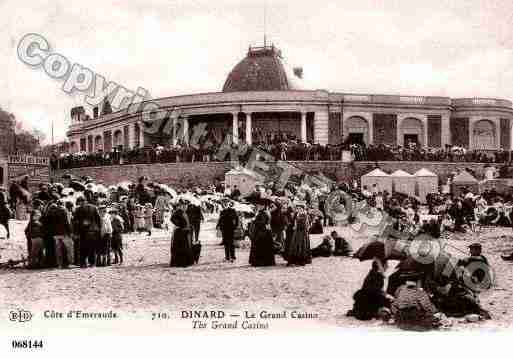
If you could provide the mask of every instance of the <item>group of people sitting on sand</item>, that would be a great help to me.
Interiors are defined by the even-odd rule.
[[[452,263],[450,258],[443,262],[443,266],[439,263],[428,264],[416,263],[414,259],[410,258],[400,261],[391,275],[386,278],[386,272],[389,261],[376,258],[372,261],[371,268],[364,280],[361,288],[353,295],[354,303],[353,307],[347,314],[361,320],[382,319],[388,322],[393,322],[400,328],[410,330],[429,330],[442,326],[448,317],[464,317],[471,321],[491,318],[490,313],[481,306],[478,295],[481,290],[490,288],[492,276],[488,261],[482,254],[481,244],[474,243],[469,246],[470,256]]]

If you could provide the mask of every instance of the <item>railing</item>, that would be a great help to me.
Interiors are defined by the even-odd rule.
[[[390,95],[372,95],[350,94],[344,94],[343,97],[344,102],[358,102],[365,103],[386,104],[409,105],[430,105],[447,106],[451,105],[451,99],[447,97],[419,96],[412,96]]]
[[[247,147],[244,151],[231,150],[221,150],[217,147],[206,150],[198,150],[192,147],[186,147],[174,149],[165,149],[157,151],[151,148],[128,151],[105,153],[74,154],[52,159],[52,169],[67,169],[81,167],[93,167],[110,165],[131,164],[158,163],[195,162],[201,163],[210,162],[224,162],[236,160],[231,155],[237,156],[237,161],[246,162],[251,156],[252,151],[255,147],[269,154],[274,158],[289,161],[340,161],[344,159],[343,150],[350,150],[355,161],[389,161],[442,162],[491,163],[502,164],[510,162],[510,152],[492,150],[488,151],[478,150],[462,152],[458,151],[447,151],[441,148],[425,150],[409,150],[399,151],[390,147],[381,145],[377,146],[371,146],[367,148],[359,146],[344,147],[338,146],[317,146],[305,147],[298,145],[285,148],[278,145],[264,146]]]
[[[484,106],[503,107],[512,108],[512,102],[508,100],[501,99],[483,98],[462,98],[460,99],[453,99],[452,102],[453,106],[457,107],[474,106]]]
[[[173,111],[181,111],[181,108],[189,106],[201,106],[229,104],[245,104],[283,102],[329,103],[343,101],[349,103],[387,104],[406,105],[452,106],[488,106],[512,108],[512,102],[507,100],[478,98],[451,99],[447,97],[386,95],[330,93],[324,90],[316,90],[312,91],[269,91],[247,92],[235,92],[225,93],[221,92],[187,95],[156,99],[151,101],[161,108]],[[71,125],[69,131],[80,130],[84,125],[93,126],[118,118],[125,118],[131,115],[137,116],[138,110],[141,106],[139,102],[127,108],[89,121]]]

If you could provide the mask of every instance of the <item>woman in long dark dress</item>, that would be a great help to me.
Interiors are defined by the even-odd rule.
[[[249,259],[249,263],[253,266],[271,266],[275,265],[275,259],[272,233],[270,227],[270,216],[265,209],[265,205],[257,202],[257,214],[251,226],[250,236],[251,240],[251,246]]]
[[[312,260],[309,235],[310,223],[309,216],[305,209],[303,203],[297,205],[297,213],[294,220],[294,231],[287,247],[286,259],[289,265],[303,265],[310,264]]]
[[[290,207],[288,207],[285,215],[287,220],[287,224],[285,232],[285,241],[284,248],[282,254],[283,259],[287,260],[287,254],[289,251],[290,244],[294,235],[294,221],[295,215],[294,210]]]
[[[171,247],[171,254],[170,267],[185,267],[190,266],[194,263],[194,259],[192,245],[192,233],[188,217],[186,213],[186,209],[187,205],[186,202],[180,202],[177,210],[173,214],[170,221],[176,226],[172,236]]]

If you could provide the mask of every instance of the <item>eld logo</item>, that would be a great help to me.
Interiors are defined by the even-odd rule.
[[[22,310],[20,309],[16,311],[10,311],[9,316],[10,321],[27,322],[31,320],[32,319],[32,315],[30,311]]]

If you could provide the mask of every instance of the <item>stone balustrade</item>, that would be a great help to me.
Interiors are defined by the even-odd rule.
[[[451,104],[455,107],[461,107],[476,106],[480,107],[485,106],[485,107],[489,106],[494,107],[503,107],[512,108],[512,102],[508,100],[499,99],[485,98],[461,98],[459,99],[453,99]]]

